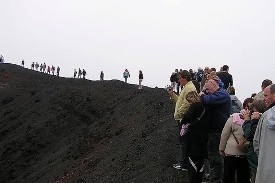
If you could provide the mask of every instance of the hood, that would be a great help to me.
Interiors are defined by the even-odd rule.
[[[238,98],[234,95],[230,95],[231,100],[234,101],[238,101]]]
[[[240,113],[234,113],[230,116],[232,116],[233,122],[234,124],[235,122],[238,126],[239,124],[241,127],[244,122],[244,120],[240,118]]]

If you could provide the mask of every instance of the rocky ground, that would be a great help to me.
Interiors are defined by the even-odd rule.
[[[172,116],[174,107],[164,89],[152,88],[145,87],[140,91],[136,85],[127,84],[119,80],[103,81],[93,81],[81,79],[61,78],[23,68],[19,66],[10,64],[0,64],[0,182],[47,183],[67,182],[72,183],[84,182],[109,183],[154,183],[158,182],[165,183],[182,183],[187,182],[186,172],[173,169],[172,164],[177,162],[179,155],[179,146],[177,136],[177,125]]]

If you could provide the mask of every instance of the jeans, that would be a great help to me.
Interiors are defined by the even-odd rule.
[[[209,182],[212,183],[221,183],[222,181],[223,163],[221,155],[219,153],[219,146],[221,133],[209,133],[208,136],[208,147],[209,165]]]

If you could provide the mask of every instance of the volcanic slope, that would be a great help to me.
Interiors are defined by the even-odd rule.
[[[138,183],[157,182],[187,182],[185,172],[173,169],[172,164],[178,161],[179,147],[177,133],[177,126],[172,117],[174,106],[164,89],[145,87],[141,90],[135,85],[116,80],[104,81],[92,81],[83,79],[63,78],[42,73],[11,64],[0,64],[0,182],[46,183],[63,182],[73,183],[80,182],[115,183],[134,182]]]

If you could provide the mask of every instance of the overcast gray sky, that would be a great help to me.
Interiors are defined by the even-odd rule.
[[[105,79],[117,79],[122,80],[122,73],[127,67],[131,74],[129,82],[134,84],[138,83],[138,71],[142,70],[144,74],[144,85],[152,87],[163,87],[169,83],[169,78],[174,68],[191,69],[208,66],[218,68],[225,64],[229,65],[238,97],[242,100],[249,96],[254,92],[259,92],[262,80],[268,78],[274,81],[275,37],[275,0],[232,0],[228,1],[218,0],[87,0],[0,0],[0,52],[5,58],[5,62],[20,64],[23,58],[28,68],[32,62],[44,63],[61,67],[61,76],[72,77],[74,68],[85,68],[87,72],[87,79],[98,80],[101,69],[105,74]]]

